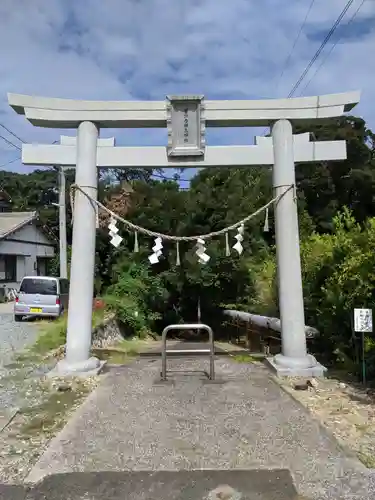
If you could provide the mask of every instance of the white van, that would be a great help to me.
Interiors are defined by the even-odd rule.
[[[14,321],[21,321],[24,316],[51,317],[58,317],[68,308],[69,286],[69,280],[62,278],[44,276],[27,276],[22,279],[19,291],[16,298],[14,306]]]

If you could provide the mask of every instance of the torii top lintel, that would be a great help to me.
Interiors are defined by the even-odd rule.
[[[18,114],[24,114],[31,123],[36,126],[52,128],[77,128],[82,121],[91,121],[97,123],[103,128],[163,128],[167,127],[166,101],[92,101],[52,98],[8,93],[8,103]],[[337,117],[352,109],[360,100],[360,91],[319,96],[282,99],[256,100],[206,100],[204,104],[204,118],[207,126],[218,127],[266,126],[280,119],[288,119],[294,121],[304,122]]]

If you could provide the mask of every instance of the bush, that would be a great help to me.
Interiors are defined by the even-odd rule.
[[[364,227],[357,223],[348,209],[345,209],[333,219],[333,234],[318,234],[314,232],[301,242],[301,257],[306,323],[317,328],[321,334],[312,347],[325,364],[340,364],[346,369],[353,369],[353,364],[356,360],[352,327],[353,309],[362,307],[375,309],[375,218],[369,219]],[[252,269],[256,276],[255,297],[250,301],[254,312],[271,315],[277,309],[276,276],[275,254],[270,254],[259,263],[251,263]],[[368,377],[375,377],[375,340],[369,337],[366,341],[366,350],[368,361]]]
[[[374,269],[375,263],[374,247],[375,243],[375,219],[369,219],[364,228],[357,224],[349,211],[345,211],[334,218],[334,233],[326,244],[325,251],[322,255],[320,266],[316,266],[317,271],[307,276],[307,280],[314,293],[309,298],[307,304],[307,313],[316,323],[317,328],[322,331],[322,342],[320,347],[333,353],[340,351],[345,355],[352,358],[353,352],[352,318],[354,308],[366,307],[374,309],[375,303],[374,297],[375,275]],[[373,349],[369,347],[369,352]]]
[[[154,331],[155,321],[160,318],[159,310],[163,309],[163,305],[168,299],[168,293],[164,286],[160,276],[152,276],[144,265],[136,263],[131,263],[127,260],[119,263],[116,267],[117,281],[107,289],[107,295],[105,299],[106,304],[115,311],[117,318],[123,325],[128,335],[143,338]]]
[[[277,271],[276,260],[274,251],[270,250],[269,252],[265,253],[260,257],[249,259],[248,263],[250,275],[253,282],[254,294],[249,299],[249,304],[248,308],[255,313],[270,316],[279,316],[278,301],[277,278]]]

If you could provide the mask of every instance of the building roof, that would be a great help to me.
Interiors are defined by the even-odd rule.
[[[4,188],[0,189],[0,201],[4,202],[8,202],[8,203],[12,201],[10,195],[6,192]]]
[[[0,214],[0,240],[3,239],[16,231],[20,229],[24,226],[33,221],[37,218],[37,212],[4,212]]]

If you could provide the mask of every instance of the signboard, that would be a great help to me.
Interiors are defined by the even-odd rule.
[[[362,309],[356,308],[358,309],[354,309],[354,332],[370,333],[373,331],[372,314],[372,309]]]
[[[205,140],[204,135],[205,131],[204,108],[204,96],[167,96],[167,103],[166,107],[167,113],[168,143],[167,151],[169,157],[181,157],[204,156],[205,148]]]

